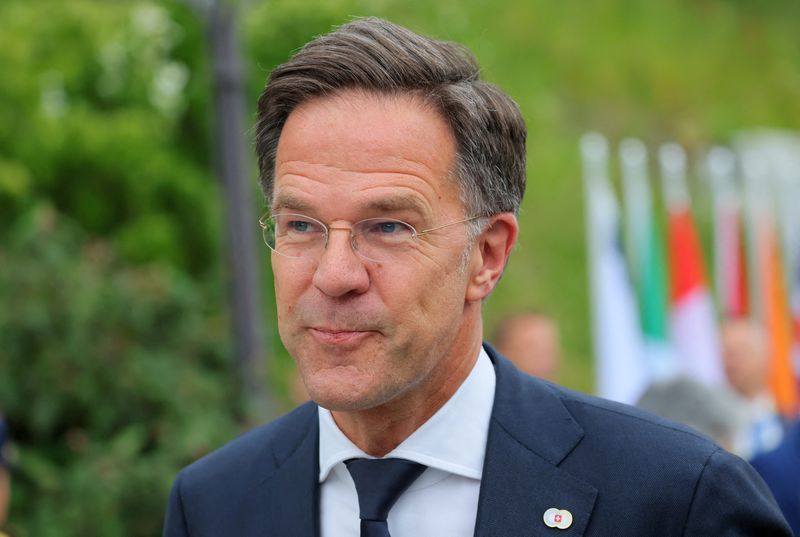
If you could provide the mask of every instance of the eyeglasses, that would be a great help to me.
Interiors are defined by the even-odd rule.
[[[350,227],[330,227],[320,221],[305,215],[290,213],[274,214],[266,214],[259,219],[264,240],[268,247],[278,254],[293,258],[318,258],[327,246],[330,232],[334,230],[349,231],[351,246],[356,253],[367,260],[378,262],[393,261],[408,251],[415,241],[421,236],[447,227],[472,221],[483,216],[475,216],[421,231],[417,231],[412,225],[400,220],[389,218],[370,218],[355,223]]]

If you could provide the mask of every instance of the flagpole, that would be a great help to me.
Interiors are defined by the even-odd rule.
[[[708,154],[708,166],[713,198],[714,224],[714,268],[717,302],[722,316],[739,317],[747,314],[746,295],[747,283],[744,279],[744,250],[742,241],[741,212],[741,202],[735,179],[736,169],[736,156],[730,149],[720,146],[714,146]]]
[[[631,276],[641,291],[643,276],[642,272],[646,259],[646,243],[649,231],[648,216],[652,211],[652,207],[647,180],[647,152],[644,144],[641,140],[633,138],[627,138],[620,143],[619,152],[624,197],[625,201],[626,231],[626,248],[631,264]]]
[[[589,133],[582,137],[580,146],[582,159],[585,191],[586,223],[593,333],[597,390],[600,396],[634,405],[646,387],[649,378],[646,368],[636,301],[628,274],[626,261],[621,246],[619,208],[608,175],[608,143],[601,134]]]

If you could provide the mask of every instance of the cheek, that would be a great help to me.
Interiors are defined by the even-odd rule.
[[[460,310],[465,298],[466,288],[465,277],[457,271],[457,258],[450,263],[428,264],[409,271],[399,288],[407,307],[414,310],[414,314],[418,316],[417,324],[428,323],[440,324]]]
[[[273,278],[275,297],[279,323],[289,320],[297,302],[301,296],[311,283],[311,277],[306,269],[299,264],[292,266],[285,263],[277,262],[273,262]]]

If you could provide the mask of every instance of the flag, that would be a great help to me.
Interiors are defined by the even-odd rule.
[[[793,324],[794,339],[793,354],[794,372],[798,382],[798,390],[800,390],[800,255],[797,255],[795,261],[793,284],[793,290],[791,294],[791,312]]]
[[[698,381],[711,384],[724,382],[724,373],[721,359],[718,329],[712,299],[707,287],[701,247],[690,209],[690,199],[686,183],[686,158],[683,149],[676,144],[666,144],[659,150],[659,156],[663,186],[668,215],[668,236],[671,310],[670,317],[670,332],[676,354],[683,374]]]
[[[780,154],[776,156],[779,180],[778,199],[781,203],[780,217],[781,227],[787,271],[787,283],[789,295],[789,303],[793,342],[792,351],[793,372],[800,392],[800,213],[797,209],[797,204],[800,199],[800,137],[795,136],[782,139],[780,147]]]
[[[644,144],[638,139],[626,139],[620,145],[620,159],[625,199],[627,239],[633,277],[637,291],[641,326],[644,340],[645,355],[650,374],[654,380],[668,378],[679,374],[679,366],[671,349],[668,330],[669,318],[669,303],[667,283],[667,272],[662,234],[654,215],[651,191],[647,175],[647,152]]]
[[[584,171],[585,201],[592,318],[598,394],[603,397],[631,404],[635,403],[645,388],[649,380],[643,356],[643,348],[635,297],[628,274],[625,257],[622,250],[619,208],[608,177],[608,150],[606,140],[599,134],[591,133],[584,136],[581,141],[581,149]]]
[[[798,409],[798,389],[792,359],[793,336],[786,276],[784,269],[777,221],[775,214],[778,207],[776,196],[779,184],[774,173],[774,163],[770,164],[770,151],[752,144],[742,151],[743,172],[746,182],[755,255],[754,267],[760,317],[768,343],[769,358],[768,373],[768,386],[779,412],[787,418],[796,418]]]
[[[798,415],[798,387],[792,360],[792,355],[794,338],[789,311],[782,261],[778,237],[772,223],[765,219],[760,223],[759,234],[759,270],[761,277],[764,323],[770,343],[770,355],[768,380],[778,411],[787,418],[792,419]]]
[[[739,191],[735,183],[735,156],[731,150],[720,147],[714,147],[709,154],[708,161],[714,201],[714,265],[719,311],[725,317],[737,318],[746,316],[749,312],[749,300],[747,270],[747,262],[745,254],[744,225]]]

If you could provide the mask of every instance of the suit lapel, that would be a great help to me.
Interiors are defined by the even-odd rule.
[[[487,444],[475,532],[475,537],[490,537],[509,535],[576,537],[584,534],[598,493],[595,488],[558,467],[581,440],[583,431],[560,401],[543,382],[532,380],[518,372],[509,362],[487,346],[486,350],[495,365],[497,385]],[[241,513],[262,513],[250,521],[239,535],[266,537],[319,537],[319,494],[318,425],[316,407],[298,425],[292,440],[283,441],[273,453],[276,469],[248,498],[257,504],[242,509]],[[572,525],[564,530],[547,527],[543,520],[544,511],[552,507],[569,510],[573,517]]]
[[[518,372],[510,363],[487,346],[487,351],[495,365],[497,380],[496,394],[490,426],[480,494],[475,536],[480,537],[504,535],[556,536],[569,537],[582,535],[588,523],[597,494],[597,489],[557,467],[583,438],[583,431],[557,397],[541,382],[532,380]],[[547,527],[543,519],[544,512],[550,508],[567,509],[573,516],[573,523],[564,530]]]
[[[313,418],[305,425],[305,434],[298,444],[284,444],[273,452],[277,468],[274,474],[261,485],[262,492],[253,495],[259,502],[258,511],[265,514],[260,522],[260,529],[254,528],[246,534],[267,537],[319,537],[319,495],[318,426],[316,404],[314,407]]]

